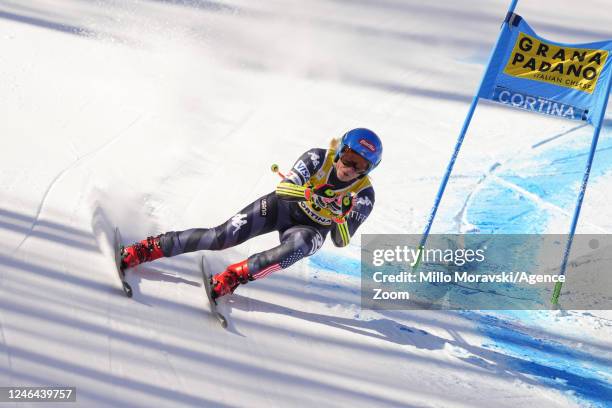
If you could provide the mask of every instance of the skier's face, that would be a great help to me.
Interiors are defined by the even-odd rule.
[[[363,157],[349,149],[342,153],[339,160],[335,163],[337,177],[340,181],[347,182],[355,179],[367,171],[369,164]]]

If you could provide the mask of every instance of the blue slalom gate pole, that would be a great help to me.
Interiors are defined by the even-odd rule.
[[[414,269],[418,267],[419,262],[436,214],[447,184],[464,139],[466,133],[470,123],[479,100],[479,96],[483,86],[485,78],[496,50],[502,37],[503,29],[508,25],[508,19],[504,20],[498,38],[489,58],[486,68],[477,91],[472,101],[455,146],[455,148],[445,172],[435,199],[433,207],[428,218],[427,223],[420,241],[419,246],[420,251],[419,256],[415,264]],[[512,0],[508,10],[508,14],[513,13],[519,0]]]
[[[612,79],[608,79],[608,87],[602,110],[599,118],[597,118],[598,124],[595,128],[585,171],[576,204],[571,225],[566,247],[564,253],[559,275],[563,276],[565,275],[571,249],[580,213],[592,166],[600,133],[603,123],[608,100],[611,88],[612,88]],[[553,306],[557,305],[563,283],[561,282],[556,282],[551,300]]]

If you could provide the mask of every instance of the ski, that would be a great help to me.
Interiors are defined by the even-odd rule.
[[[125,279],[125,274],[121,267],[121,260],[122,240],[120,232],[118,226],[115,229],[114,243],[115,259],[115,263],[116,271],[122,283],[122,287],[123,291],[127,297],[131,298],[133,294],[132,289]]]
[[[212,297],[212,290],[211,285],[212,279],[210,275],[207,271],[205,264],[205,260],[203,256],[201,259],[201,273],[202,273],[204,289],[210,305],[210,310],[213,315],[219,322],[223,328],[227,328],[228,324],[227,320],[224,315],[220,313],[217,309],[217,305],[216,301]]]

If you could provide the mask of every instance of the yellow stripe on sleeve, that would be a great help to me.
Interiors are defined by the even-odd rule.
[[[350,240],[350,235],[348,227],[348,222],[344,221],[341,223],[336,224],[341,237],[343,246],[345,246],[349,244]]]
[[[283,196],[286,196],[300,198],[305,198],[306,187],[293,184],[294,183],[282,182],[277,185],[276,190],[276,194]]]

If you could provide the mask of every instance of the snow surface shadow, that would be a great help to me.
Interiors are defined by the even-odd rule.
[[[266,313],[274,313],[293,317],[317,324],[321,324],[340,329],[356,334],[401,345],[406,345],[429,351],[450,349],[453,357],[472,367],[435,360],[437,365],[445,365],[454,370],[471,371],[483,376],[483,369],[491,376],[512,380],[519,378],[522,382],[535,386],[542,385],[533,375],[541,376],[544,372],[552,380],[559,379],[558,389],[562,390],[566,380],[573,390],[575,384],[592,386],[593,394],[609,391],[608,386],[597,379],[582,378],[573,374],[542,363],[536,363],[483,347],[471,345],[464,340],[457,330],[449,329],[446,325],[440,326],[452,335],[452,340],[439,337],[419,328],[408,326],[387,318],[366,320],[346,318],[302,311],[256,299],[248,298],[234,294],[228,302],[230,307],[249,312],[256,311]],[[319,342],[335,344],[339,346],[360,350],[366,353],[383,354],[387,356],[391,354],[400,361],[406,363],[417,360],[431,364],[432,359],[416,354],[386,349],[382,350],[375,347],[336,338],[327,337],[317,334],[315,329],[308,335]],[[281,327],[266,325],[262,330],[278,332],[279,335],[293,333]],[[264,325],[260,323],[241,321],[239,325]],[[464,326],[457,326],[458,329],[465,330]],[[428,324],[437,324],[434,320]]]
[[[259,43],[253,43],[245,47],[242,41],[232,42],[230,33],[240,31],[243,21],[258,22],[286,20],[297,26],[311,27],[323,33],[343,36],[347,34],[356,35],[367,41],[387,41],[391,39],[402,42],[404,47],[408,44],[430,45],[434,43],[445,43],[457,48],[469,50],[487,48],[491,45],[481,37],[449,36],[443,34],[412,32],[408,30],[399,30],[377,24],[359,24],[319,15],[313,15],[303,18],[284,14],[269,8],[257,7],[251,4],[246,8],[243,4],[239,7],[225,5],[214,1],[205,1],[149,0],[150,2],[189,7],[215,13],[222,12],[231,18],[229,25],[223,28],[227,33],[226,48],[235,48],[235,52],[227,52],[219,53],[218,58],[225,58],[232,66],[257,72],[273,72],[279,69],[278,58],[262,58]],[[377,76],[370,76],[366,78],[358,78],[351,74],[352,67],[335,67],[330,70],[323,66],[317,66],[298,71],[299,75],[305,78],[359,85],[384,91],[398,92],[412,96],[421,96],[438,100],[443,99],[464,103],[471,101],[471,95],[455,93],[443,90],[433,90],[382,80]],[[423,13],[433,18],[439,18],[439,13],[447,13],[447,19],[457,19],[452,13],[463,11],[462,20],[469,18],[478,21],[489,16],[475,16],[471,13],[460,9],[451,11],[434,7]],[[387,3],[385,8],[390,13],[396,13],[398,9],[408,12],[419,12],[423,14],[421,7],[427,7],[422,4],[402,5]],[[355,8],[354,4],[342,1],[337,4],[337,13],[341,14],[350,8]],[[373,7],[380,8],[378,2],[366,2]],[[362,8],[364,1],[355,7]],[[503,14],[497,17],[501,21]],[[378,60],[384,63],[384,57]]]
[[[54,357],[43,351],[27,349],[19,345],[9,344],[8,348],[12,357],[53,367],[64,372],[95,381],[101,385],[113,387],[115,393],[95,391],[95,387],[79,387],[79,395],[85,394],[99,403],[106,403],[112,406],[124,406],[123,394],[127,391],[131,392],[135,391],[165,399],[168,404],[184,404],[190,406],[227,406],[217,401],[187,394],[168,387],[162,387],[131,379],[87,367],[79,361],[68,358]],[[118,343],[134,345],[143,350],[158,351],[162,350],[189,359],[197,359],[201,361],[210,361],[213,356],[190,349],[170,345],[159,341],[121,332],[106,326],[71,318],[63,314],[40,309],[29,304],[17,305],[8,304],[0,298],[0,304],[3,310],[7,310],[25,317],[38,317],[55,324],[60,328],[77,328],[89,337],[109,338]],[[29,371],[20,371],[15,368],[5,368],[0,366],[0,370],[4,371],[16,381],[23,381],[36,384],[49,384],[49,378],[39,377]],[[81,340],[77,338],[69,343],[76,351],[81,347]],[[213,364],[226,365],[231,363],[222,359],[216,359]],[[101,354],[100,359],[106,354],[107,349],[96,350]],[[94,355],[89,351],[83,351],[89,355]],[[121,355],[115,356],[121,361]],[[82,355],[76,352],[76,356]]]
[[[83,251],[90,252],[98,251],[98,247],[90,232],[85,231],[50,221],[44,220],[39,221],[36,228],[31,232],[30,225],[35,221],[33,217],[10,210],[0,208],[0,228],[26,235],[30,232],[30,236],[56,243],[66,247],[76,248]],[[45,252],[35,257],[29,257],[26,261],[10,255],[0,255],[0,264],[5,270],[8,268],[20,270],[23,276],[30,274],[38,275],[40,278],[60,281],[67,284],[96,291],[108,292],[110,287],[92,280],[69,274],[53,263]]]
[[[456,330],[449,330],[454,339],[450,341],[416,328],[407,326],[390,319],[380,319],[364,320],[345,318],[301,311],[255,299],[248,299],[234,294],[231,306],[246,311],[256,311],[281,314],[349,331],[358,334],[402,345],[410,345],[425,350],[441,350],[447,344],[467,351],[466,355],[454,356],[478,369],[486,369],[491,375],[512,378],[519,377],[523,382],[533,385],[541,385],[533,376],[545,379],[547,384],[561,391],[571,390],[577,394],[592,400],[609,400],[612,396],[612,386],[598,379],[589,376],[586,369],[582,375],[576,374],[576,367],[566,370],[562,367],[556,367],[554,361],[568,357],[575,362],[585,361],[609,368],[610,361],[604,358],[598,358],[576,350],[572,350],[559,344],[548,343],[515,330],[509,330],[504,321],[497,319],[497,323],[488,319],[489,329],[487,334],[499,342],[512,343],[515,348],[538,350],[549,355],[552,361],[532,361],[529,357],[523,358],[488,348],[468,344]]]
[[[553,36],[557,34],[564,36],[569,36],[581,38],[585,38],[585,41],[579,41],[582,42],[606,41],[612,37],[612,33],[600,30],[587,29],[581,28],[580,29],[543,22],[540,21],[536,18],[529,18],[530,25],[533,27],[536,32],[542,31],[546,31],[545,37],[548,37],[549,33]]]
[[[290,272],[282,274],[282,273],[275,273],[274,276],[266,278],[266,281],[259,284],[257,289],[266,292],[281,293],[286,296],[307,301],[313,301],[328,305],[342,304],[349,305],[355,304],[359,302],[359,296],[356,292],[350,293],[346,290],[336,291],[333,298],[326,296],[318,291],[304,292],[304,286],[306,283],[302,280],[292,276]],[[330,289],[338,289],[342,288],[340,284],[336,284]],[[252,283],[257,285],[257,282]],[[317,285],[321,285],[319,282]]]
[[[31,226],[34,222],[36,218],[9,210],[0,208],[0,228],[1,228],[32,237],[43,239],[60,243],[64,245],[92,251],[98,249],[93,240],[90,233],[68,226],[50,221],[40,220],[37,224],[37,228],[31,231]]]
[[[486,12],[481,9],[473,8],[469,8],[461,6],[457,8],[441,7],[435,6],[440,3],[433,3],[415,2],[412,4],[409,2],[399,2],[384,0],[330,0],[334,2],[345,4],[352,6],[372,8],[374,11],[382,9],[388,10],[392,13],[404,13],[412,17],[419,15],[434,18],[442,24],[442,20],[452,20],[459,24],[469,27],[477,27],[484,21],[495,21],[501,23],[504,17],[505,10],[499,10],[499,12]],[[547,31],[545,36],[559,34],[558,35],[588,38],[588,42],[595,41],[604,41],[612,37],[612,33],[600,30],[586,29],[580,28],[580,29],[543,22],[541,22],[536,18],[529,18],[530,22],[536,31]]]
[[[163,271],[154,268],[148,267],[141,267],[134,270],[128,270],[126,276],[134,277],[138,280],[146,279],[145,280],[164,282],[176,284],[184,284],[192,286],[198,287],[202,286],[200,282],[182,278],[182,277]],[[136,279],[131,279],[132,281]]]
[[[60,23],[55,22],[36,17],[21,15],[0,10],[0,18],[30,25],[41,28],[48,29],[74,35],[85,37],[91,36],[95,33],[83,27]]]
[[[294,23],[313,25],[325,30],[356,33],[365,37],[385,39],[392,38],[404,42],[420,44],[429,44],[433,41],[442,41],[451,42],[456,48],[479,49],[488,45],[486,41],[475,39],[435,36],[396,30],[361,24],[350,23],[313,16],[303,20],[293,17]],[[471,96],[442,90],[432,90],[381,80],[377,78],[358,78],[347,74],[337,75],[326,75],[325,70],[318,69],[309,71],[303,75],[311,79],[332,80],[387,91],[396,92],[413,96],[416,95],[438,100],[442,99],[464,103],[470,101]],[[235,19],[276,20],[281,14],[268,9],[254,8],[245,9],[215,1],[203,0],[146,0],[152,3],[186,7],[213,13],[223,13]],[[56,22],[46,19],[0,10],[0,18],[88,38],[105,37],[122,44],[129,43],[127,39],[117,38],[113,35],[94,31],[85,27]],[[226,56],[232,64],[246,69],[271,72],[277,69],[276,60],[268,61],[262,59],[260,53],[253,53],[250,48],[241,50],[239,60]],[[422,4],[408,5],[398,5],[386,2],[383,6],[393,12],[400,10],[423,13]],[[427,14],[448,12],[441,8],[435,8],[424,12]],[[365,4],[374,7],[382,7],[376,2],[361,1],[359,7]],[[341,1],[340,9],[354,6]],[[45,13],[44,8],[39,7],[32,12]],[[471,18],[479,19],[468,13]],[[462,11],[453,9],[453,13]]]
[[[231,357],[225,357],[209,346],[197,349],[188,348],[156,339],[143,337],[124,332],[117,331],[104,325],[70,319],[60,313],[52,312],[43,312],[35,308],[25,305],[23,310],[21,307],[14,310],[28,316],[37,315],[58,324],[78,328],[90,336],[109,337],[120,344],[128,344],[146,352],[158,352],[162,351],[174,357],[201,362],[201,366],[216,367],[221,367],[257,378],[265,377],[275,381],[281,376],[285,382],[333,391],[342,394],[354,395],[381,405],[397,406],[397,401],[370,396],[357,390],[349,390],[340,386],[329,384],[324,381],[311,378],[306,374],[302,375],[288,373],[268,368],[259,364],[255,361],[251,363],[237,363],[235,358],[237,351]],[[222,404],[208,400],[193,397],[168,388],[164,388],[94,370],[72,361],[51,357],[42,353],[11,346],[11,354],[15,357],[49,365],[70,373],[97,381],[105,385],[111,385],[115,387],[144,392],[167,399],[173,403],[182,402],[196,406],[221,406]],[[211,387],[215,379],[214,370],[210,369],[199,373],[201,378],[206,371],[210,374]],[[106,395],[100,400],[118,403],[111,396]],[[80,345],[80,340],[75,338],[74,348],[78,349]],[[13,377],[19,377],[19,373],[13,373]],[[122,359],[122,355],[117,355],[118,360]],[[139,357],[131,355],[131,359]],[[126,355],[130,353],[126,350]]]
[[[440,90],[427,89],[403,84],[382,81],[378,80],[362,78],[354,78],[349,78],[349,82],[359,85],[375,88],[388,92],[405,94],[412,96],[419,96],[438,100],[442,99],[453,102],[468,103],[472,100],[472,96],[465,94]]]
[[[459,48],[479,49],[487,46],[489,42],[475,39],[470,39],[442,36],[437,37],[434,35],[395,30],[388,28],[378,28],[382,26],[368,26],[361,24],[349,23],[337,21],[318,19],[320,20],[309,20],[309,22],[321,27],[338,31],[349,32],[372,38],[378,38],[383,39],[392,38],[399,41],[408,42],[424,45],[431,45],[432,41],[441,42],[445,42]]]
[[[0,19],[3,19],[40,28],[51,30],[84,38],[93,39],[102,37],[123,44],[129,43],[129,40],[115,36],[110,34],[92,30],[86,27],[63,23],[53,21],[48,19],[20,14],[3,10],[0,10]],[[44,9],[34,10],[39,13],[44,13]]]
[[[308,312],[293,309],[288,307],[234,294],[228,301],[230,307],[245,311],[255,311],[279,314],[293,317],[311,322],[341,329],[357,334],[402,345],[412,345],[420,349],[429,350],[442,349],[446,340],[432,335],[424,330],[410,327],[387,318],[367,320],[354,319]],[[359,344],[354,347],[361,347]]]
[[[238,7],[230,5],[215,1],[207,0],[147,0],[148,2],[167,4],[174,6],[179,6],[208,11],[215,12],[229,12],[233,13],[239,11]]]
[[[102,345],[111,339],[130,344],[138,344],[153,350],[164,349],[164,344],[147,342],[145,338],[120,332],[105,324],[104,319],[88,321],[80,317],[80,313],[93,313],[108,312],[108,307],[96,301],[87,291],[81,293],[82,289],[94,290],[103,294],[111,290],[109,285],[69,274],[58,266],[51,266],[55,261],[40,253],[36,258],[37,264],[0,254],[0,265],[6,281],[8,269],[20,273],[11,275],[10,296],[0,296],[0,309],[4,315],[2,329],[18,337],[40,338],[42,343],[52,345],[56,343],[71,347],[76,354],[62,355],[47,352],[45,347],[30,347],[25,343],[7,341],[3,348],[9,363],[0,365],[0,370],[15,384],[47,385],[61,380],[62,376],[54,379],[37,374],[31,364],[49,367],[66,374],[70,378],[87,378],[98,383],[101,388],[88,386],[78,388],[79,396],[112,406],[123,406],[125,402],[122,392],[110,393],[109,389],[123,389],[130,392],[140,392],[163,399],[169,404],[179,403],[189,406],[226,406],[220,402],[118,375],[102,370],[96,369],[81,361],[79,356],[85,355],[103,357],[107,355],[106,347],[91,350],[90,341],[97,338]],[[93,239],[91,233],[45,221],[38,224],[40,228],[43,224],[49,230],[48,234],[38,236],[68,246],[75,246],[88,251],[93,251],[94,245],[84,245],[82,241],[90,243]],[[31,222],[32,218],[3,208],[0,212],[2,227],[21,232],[28,229],[17,224]],[[21,322],[33,320],[43,322],[48,331],[43,333],[42,329]],[[27,280],[22,284],[14,279],[26,278],[33,274],[38,276],[34,284]],[[79,332],[81,336],[63,336],[64,331]],[[68,240],[61,234],[72,233],[72,239]],[[61,286],[45,283],[54,281],[61,282]],[[82,335],[90,339],[83,343]]]
[[[126,389],[143,393],[161,398],[171,405],[182,404],[189,406],[202,406],[229,407],[229,405],[213,400],[180,392],[169,387],[161,387],[101,371],[89,368],[77,363],[55,357],[43,352],[34,351],[20,346],[11,345],[11,353],[13,357],[52,367],[79,377],[83,377],[100,382],[113,387],[116,393],[106,392],[96,392],[93,387],[78,387],[78,394],[81,398],[83,394],[91,398],[98,403],[104,403],[113,406],[125,406],[126,401],[120,389]],[[31,384],[48,384],[50,380],[28,372],[17,372],[0,367],[0,371],[5,372],[20,383],[24,381]]]
[[[408,319],[413,322],[440,326],[434,319],[426,319],[418,314],[403,315],[400,311],[382,311],[378,313],[391,318],[364,320],[306,312],[275,304],[234,294],[228,301],[229,306],[241,310],[280,314],[348,331],[357,334],[401,345],[409,345],[426,350],[440,350],[450,346],[451,350],[460,350],[452,356],[472,366],[474,371],[482,373],[482,368],[492,376],[513,379],[519,378],[522,382],[539,387],[544,382],[561,391],[570,390],[577,395],[592,400],[600,396],[598,401],[604,400],[610,396],[612,391],[609,384],[591,373],[588,369],[579,369],[576,365],[594,366],[603,373],[610,364],[610,360],[602,356],[596,356],[580,350],[573,350],[557,341],[564,341],[562,336],[551,334],[553,341],[544,341],[540,338],[532,337],[512,328],[503,320],[487,318],[486,322],[481,320],[477,330],[481,332],[483,326],[488,328],[485,334],[497,343],[505,343],[501,349],[494,351],[490,345],[477,346],[468,344],[460,333],[465,332],[465,325],[457,324],[445,324],[439,327],[450,333],[453,339],[449,340],[430,334],[425,331],[399,322]],[[342,341],[313,334],[313,338],[345,347],[360,349],[367,353],[378,352],[370,347],[348,341]],[[287,292],[282,289],[285,285],[280,284],[277,289],[289,296],[301,296],[296,290]],[[314,295],[327,304],[339,301],[320,295]],[[471,315],[456,314],[459,317],[474,321]],[[265,330],[284,330],[266,324]],[[397,351],[397,358],[407,358],[406,354]],[[522,350],[523,355],[515,355],[511,349]],[[282,280],[297,280],[293,277],[283,276]],[[410,355],[409,358],[419,360],[423,357]],[[567,364],[561,364],[565,360],[569,360]],[[305,300],[309,297],[302,294]]]
[[[25,274],[32,274],[37,275],[43,279],[49,279],[56,280],[65,284],[69,284],[82,289],[87,289],[102,292],[108,292],[112,290],[110,286],[105,284],[99,283],[92,280],[70,275],[58,268],[54,268],[12,258],[4,255],[0,255],[0,266],[4,268],[10,268],[19,270]]]
[[[458,22],[465,24],[469,27],[474,27],[483,21],[500,20],[500,24],[504,16],[496,13],[487,13],[480,9],[462,7],[450,9],[447,7],[436,7],[436,3],[426,3],[421,1],[417,1],[412,4],[406,1],[402,2],[383,0],[330,0],[333,2],[363,8],[367,7],[376,10],[384,9],[389,11],[394,14],[403,13],[411,17],[418,15],[425,15],[439,20],[442,18],[449,18]]]
[[[318,27],[361,34],[371,37],[389,38],[429,45],[434,41],[438,42],[446,41],[460,47],[479,48],[486,47],[490,43],[481,39],[456,38],[443,35],[425,34],[390,29],[379,24],[373,25],[355,24],[327,17],[311,16],[300,18],[280,12],[278,8],[256,8],[254,3],[249,5],[250,7],[230,5],[215,1],[205,0],[146,0],[151,2],[192,8],[209,12],[225,13],[239,19],[274,20],[281,18],[288,19],[294,24],[301,24],[314,25]],[[485,19],[490,20],[496,18],[501,22],[503,15],[484,14],[473,10],[467,11],[460,9],[450,10],[434,7],[428,10],[426,5],[420,3],[414,5],[391,3],[384,3],[360,1],[357,8],[367,3],[378,10],[382,7],[395,15],[399,10],[413,15],[417,13],[438,19],[443,13],[448,19],[457,20],[456,12],[464,20],[468,18],[474,20],[474,24]],[[336,13],[343,14],[348,7],[354,7],[356,2],[343,0],[334,0],[339,6]]]
[[[7,304],[0,298],[2,308],[24,317],[37,317],[59,326],[54,332],[62,333],[62,328],[76,328],[90,338],[111,338],[115,344],[129,345],[142,351],[143,355],[152,352],[158,353],[162,351],[177,358],[201,362],[201,366],[212,368],[204,370],[198,376],[213,385],[215,380],[213,367],[223,367],[227,370],[239,372],[255,378],[267,378],[275,381],[281,376],[284,382],[332,391],[341,394],[356,396],[374,403],[389,406],[397,406],[397,401],[370,396],[357,390],[351,390],[302,375],[288,373],[264,367],[257,363],[236,363],[235,354],[227,358],[208,346],[196,349],[177,345],[160,339],[145,337],[113,329],[102,321],[98,323],[75,319],[60,312],[38,308],[25,301],[19,305]],[[126,392],[138,391],[164,399],[170,404],[183,404],[193,406],[225,406],[219,402],[186,394],[170,388],[162,387],[87,367],[80,361],[52,356],[40,351],[27,349],[21,346],[10,345],[10,351],[13,358],[54,367],[61,371],[97,382],[103,386],[112,386],[116,392],[112,393],[95,391],[96,387],[79,387],[79,393],[87,395],[99,402],[104,402],[116,406],[122,406],[122,396]],[[40,378],[28,371],[19,371],[15,369],[7,369],[0,367],[2,371],[7,372],[15,380],[46,384],[50,379]],[[61,338],[62,343],[66,341],[75,351],[83,347],[81,338],[67,339]],[[127,355],[122,357],[120,348],[112,353],[120,361],[129,355],[131,359],[139,360],[139,356],[131,354],[127,349],[123,352]],[[122,317],[118,315],[113,318],[129,320],[129,316]],[[108,350],[97,350],[102,356],[106,354]]]
[[[92,216],[92,229],[94,237],[90,231],[83,230],[46,220],[39,220],[30,236],[56,243],[62,246],[93,252],[107,252],[108,264],[108,284],[100,283],[93,280],[70,274],[60,268],[57,261],[48,259],[45,254],[41,254],[36,258],[25,260],[18,259],[11,256],[0,255],[0,265],[8,268],[19,269],[22,273],[38,275],[42,279],[56,280],[78,288],[92,290],[104,293],[112,292],[123,293],[118,284],[113,286],[113,280],[112,245],[114,233],[112,222],[101,207],[97,206]],[[34,221],[33,217],[13,211],[0,208],[0,228],[23,234],[30,233],[30,226]],[[199,283],[164,272],[159,272],[153,269],[138,268],[134,270],[129,270],[127,276],[129,281],[145,278],[146,279],[188,284],[192,286],[200,286]],[[175,272],[187,273],[191,276],[200,276],[195,271],[195,265],[190,269],[191,263],[185,262],[185,266],[179,266],[180,262],[174,262],[169,269]],[[173,303],[175,307],[184,305]],[[82,269],[90,269],[88,265]],[[92,273],[100,272],[91,270]],[[58,288],[53,290],[62,290]]]

